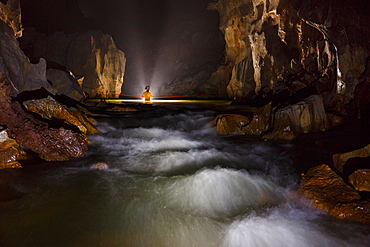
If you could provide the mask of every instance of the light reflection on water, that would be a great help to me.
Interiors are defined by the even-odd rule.
[[[214,112],[200,112],[172,113],[150,119],[143,117],[137,120],[130,118],[100,119],[97,126],[103,134],[91,136],[92,145],[86,157],[70,162],[60,163],[53,169],[47,169],[35,172],[14,171],[20,180],[13,185],[26,193],[22,198],[0,204],[0,246],[262,246],[367,246],[369,239],[360,226],[343,223],[313,210],[293,192],[297,179],[291,171],[291,161],[272,144],[260,141],[236,145],[216,135],[214,129],[208,125]],[[96,162],[106,162],[108,169],[101,170],[91,168]]]

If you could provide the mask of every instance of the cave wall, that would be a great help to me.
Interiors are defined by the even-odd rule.
[[[223,33],[226,42],[225,49],[226,62],[231,66],[230,79],[226,85],[227,97],[247,102],[260,95],[274,95],[285,90],[291,94],[300,89],[307,87],[313,87],[323,96],[325,108],[333,110],[341,114],[345,114],[345,106],[353,100],[356,86],[360,83],[366,67],[366,60],[369,55],[369,16],[365,8],[367,2],[358,0],[349,2],[343,1],[325,1],[311,0],[307,1],[287,0],[221,0],[209,5],[209,9],[218,10],[220,17],[220,29]]]
[[[94,32],[89,32],[74,34],[66,34],[62,32],[56,32],[39,41],[34,44],[34,57],[46,59],[49,62],[56,63],[63,66],[72,72],[75,77],[79,79],[80,85],[88,96],[92,98],[118,98],[124,81],[125,68],[126,64],[126,58],[124,53],[116,47],[115,43],[110,35],[105,34],[99,31]]]

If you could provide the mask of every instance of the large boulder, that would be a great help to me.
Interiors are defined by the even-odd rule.
[[[35,44],[35,57],[39,58],[43,58],[48,61],[62,65],[72,72],[76,78],[81,78],[80,84],[84,91],[92,98],[118,98],[121,92],[125,70],[126,61],[125,54],[117,48],[111,36],[98,32],[67,35],[61,32],[55,32],[43,40],[39,41]]]
[[[72,157],[82,157],[88,148],[88,138],[84,135],[62,127],[57,129],[55,128],[49,128],[48,124],[36,119],[29,113],[24,111],[20,103],[16,101],[12,101],[10,95],[12,90],[12,86],[2,73],[0,73],[0,125],[5,125],[9,130],[10,136],[13,138],[22,146],[30,149],[39,155],[43,159],[50,161],[61,161],[70,159]]]
[[[76,126],[82,133],[87,134],[96,134],[100,132],[92,124],[89,120],[85,114],[84,114],[76,108],[69,108],[61,104],[54,99],[50,96],[46,97],[48,98],[28,100],[23,102],[23,105],[26,109],[39,115],[43,118],[48,120],[52,120],[54,118],[61,120],[68,124]]]
[[[291,140],[297,137],[298,135],[303,134],[318,132],[327,130],[331,127],[323,106],[322,97],[319,95],[312,95],[304,100],[292,105],[287,106],[280,109],[275,113],[274,118],[273,130],[269,133],[263,136],[267,139]]]
[[[6,130],[1,130],[0,133],[0,169],[9,168],[20,168],[23,166],[17,161],[26,157],[26,153],[23,150],[15,140],[8,137]]]
[[[370,193],[370,169],[361,169],[356,171],[349,176],[349,182],[354,186],[357,191],[369,191]]]
[[[243,133],[242,131],[243,127],[249,123],[250,123],[250,121],[248,117],[242,115],[236,114],[220,114],[212,121],[211,126],[216,126],[216,130],[218,134],[224,135],[228,135],[234,133]]]
[[[359,200],[362,198],[355,189],[350,186],[327,165],[321,165],[310,169],[305,175],[303,175],[300,187],[303,194],[316,207],[338,218],[351,220],[366,223],[370,223],[370,200]]]

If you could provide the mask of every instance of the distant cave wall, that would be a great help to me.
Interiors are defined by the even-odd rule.
[[[223,33],[226,42],[225,51],[226,58],[232,68],[227,88],[229,98],[237,98],[248,101],[262,91],[275,94],[278,90],[292,90],[290,86],[299,83],[305,86],[314,86],[324,97],[324,102],[328,108],[340,102],[341,106],[336,106],[338,111],[343,111],[344,105],[348,103],[353,99],[356,86],[359,82],[360,75],[365,72],[366,59],[369,55],[369,16],[366,11],[362,10],[362,5],[366,5],[366,1],[356,0],[349,3],[345,1],[328,1],[310,0],[306,1],[292,0],[220,0],[208,7],[218,11],[220,16],[220,28]]]
[[[99,32],[76,34],[67,35],[61,32],[55,32],[43,40],[39,41],[35,44],[35,57],[39,58],[42,57],[48,61],[62,65],[72,72],[74,76],[78,79],[83,90],[88,94],[90,98],[118,98],[124,81],[125,68],[126,64],[126,58],[124,53],[117,48],[111,36]]]

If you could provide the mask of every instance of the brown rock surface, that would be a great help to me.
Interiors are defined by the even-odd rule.
[[[243,133],[245,134],[256,135],[260,135],[271,127],[273,114],[272,116],[272,104],[271,102],[259,109],[254,113],[252,121],[247,125],[243,127]]]
[[[339,203],[330,211],[331,215],[332,215],[339,218],[346,219],[353,221],[364,222],[362,223],[370,224],[370,199],[365,200],[357,201],[356,201],[348,203]]]
[[[349,159],[359,157],[369,157],[370,155],[370,144],[363,148],[355,150],[350,152],[338,154],[333,155],[333,160],[335,168],[336,168],[340,171],[343,172],[343,167]]]
[[[26,154],[23,150],[15,140],[8,137],[6,132],[5,130],[0,132],[0,169],[9,168],[20,168],[22,167],[18,160],[25,158]]]
[[[269,133],[263,136],[263,137],[267,139],[278,140],[291,140],[295,138],[299,135],[305,133],[311,133],[323,131],[330,129],[330,124],[324,109],[321,95],[312,95],[304,100],[295,104],[284,107],[278,110],[275,114],[274,119],[273,130]]]
[[[250,122],[249,118],[245,116],[236,114],[223,114],[216,116],[216,117],[211,124],[212,125],[216,125],[216,130],[218,134],[227,135],[234,133],[242,133],[242,130],[243,126],[244,126]]]
[[[38,114],[44,118],[50,120],[54,117],[58,119],[64,120],[68,123],[76,126],[82,133],[87,134],[95,134],[99,132],[88,119],[85,115],[75,108],[68,109],[68,108],[62,105],[51,97],[49,95],[47,98],[35,100],[31,100],[23,102],[23,105],[30,111]]]
[[[370,191],[370,169],[361,169],[356,171],[349,176],[349,182],[354,186],[357,191]]]
[[[345,183],[343,179],[336,174],[329,166],[324,164],[319,166],[312,168],[303,176],[301,183],[301,189],[303,193],[308,199],[312,201],[315,206],[327,212],[331,212],[335,206],[339,203],[348,203],[360,199],[360,195],[351,187]]]
[[[20,1],[18,0],[8,0],[5,4],[1,2],[0,3],[0,19],[13,29],[14,33],[14,36],[17,38],[22,36],[22,32],[23,30],[21,20],[21,14]]]
[[[12,101],[9,95],[12,89],[10,84],[2,74],[0,74],[0,125],[5,125],[9,130],[10,136],[14,138],[22,146],[29,148],[40,156],[40,158],[50,161],[58,161],[67,160],[71,157],[82,157],[87,149],[88,140],[86,136],[78,133],[75,133],[70,130],[62,128],[58,129],[52,129],[45,123],[35,119],[33,117],[30,113],[25,112],[17,101]]]

